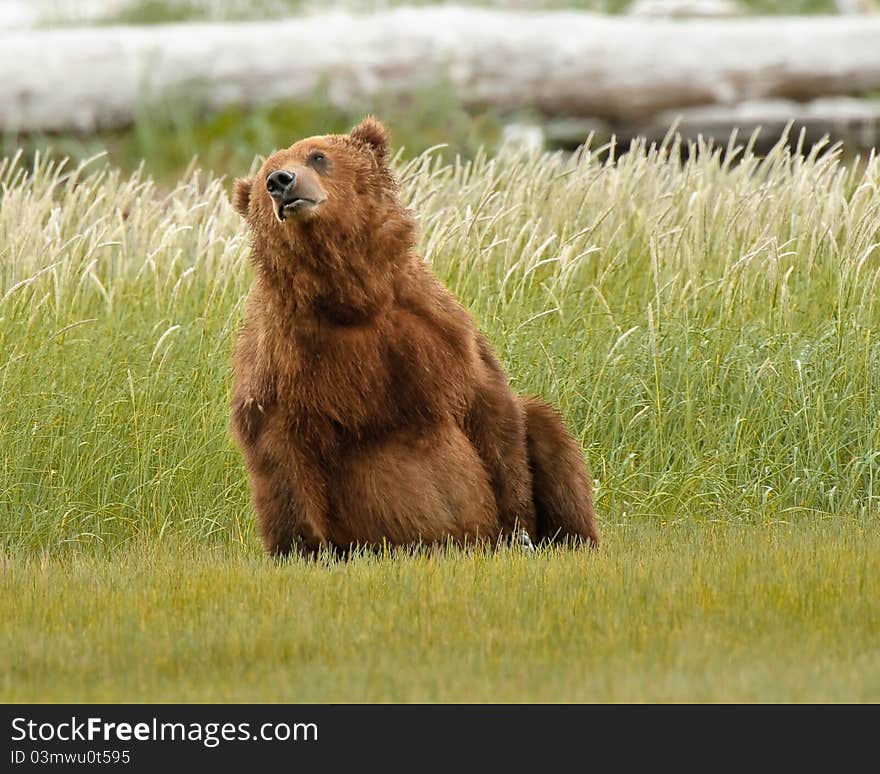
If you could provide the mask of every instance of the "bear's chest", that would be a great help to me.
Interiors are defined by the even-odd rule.
[[[429,327],[398,316],[389,316],[382,324],[336,329],[316,335],[300,335],[290,338],[276,349],[273,359],[277,365],[276,390],[279,406],[293,427],[305,434],[325,436],[331,428],[338,435],[362,436],[379,434],[402,426],[428,424],[451,417],[460,419],[466,411],[473,393],[472,376],[465,353]]]

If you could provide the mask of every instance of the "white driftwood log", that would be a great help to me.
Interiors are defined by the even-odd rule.
[[[649,124],[628,127],[629,132],[623,131],[623,135],[661,139],[673,124],[682,136],[691,139],[701,136],[726,142],[733,130],[737,128],[741,141],[746,140],[755,130],[760,130],[764,141],[774,143],[791,123],[791,136],[796,141],[801,128],[807,129],[805,140],[809,146],[825,135],[846,141],[853,147],[867,148],[876,145],[880,139],[880,102],[843,97],[818,99],[807,103],[798,103],[785,100],[755,100],[731,106],[698,107],[682,111],[667,111],[653,118]]]
[[[869,148],[880,144],[880,101],[843,97],[829,97],[803,103],[779,99],[755,100],[729,105],[715,105],[665,111],[645,121],[614,124],[589,118],[551,119],[538,128],[550,145],[575,148],[591,134],[603,141],[616,134],[619,145],[626,146],[633,138],[642,137],[651,142],[662,140],[673,126],[682,138],[693,140],[702,137],[725,145],[735,129],[741,142],[746,142],[755,131],[760,131],[756,147],[766,147],[775,144],[788,128],[791,142],[797,142],[802,128],[806,130],[805,142],[808,147],[825,136],[844,141],[853,148]],[[531,148],[538,144],[534,137],[525,138],[525,128],[515,124],[505,129],[505,139]]]
[[[466,104],[489,105],[501,110],[529,108],[556,115],[593,116],[618,122],[640,121],[665,110],[766,98],[805,99],[880,90],[880,18],[824,17],[673,21],[607,17],[577,12],[520,12],[437,6],[360,15],[338,13],[307,16],[280,22],[244,24],[202,24],[5,31],[0,34],[0,131],[84,129],[126,124],[146,98],[180,93],[209,107],[307,97],[323,84],[333,103],[359,103],[378,91],[406,92],[440,77],[449,80]]]

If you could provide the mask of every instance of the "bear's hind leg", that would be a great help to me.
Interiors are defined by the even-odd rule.
[[[495,497],[502,536],[509,538],[523,530],[531,537],[535,537],[535,512],[533,503],[523,413],[518,401],[504,382],[498,381],[492,388],[479,391],[465,421],[465,431],[488,474]]]
[[[478,348],[484,369],[472,404],[465,419],[463,429],[477,452],[490,478],[496,501],[502,537],[513,538],[523,529],[531,539],[536,537],[535,513],[526,443],[524,411],[519,399],[511,390],[504,372],[483,336],[478,336]]]
[[[532,489],[536,511],[538,539],[560,542],[568,538],[583,539],[594,545],[599,545],[599,535],[593,508],[591,483],[583,462],[581,449],[568,432],[558,412],[540,399],[531,397],[521,399],[525,410],[528,454],[532,473]]]

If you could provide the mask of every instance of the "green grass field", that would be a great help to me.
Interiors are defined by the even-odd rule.
[[[209,21],[229,21],[271,19],[318,10],[351,10],[368,12],[398,6],[422,6],[443,4],[443,0],[332,0],[321,2],[314,0],[130,0],[119,8],[111,8],[106,14],[95,16],[94,11],[85,15],[86,20],[107,24],[156,24],[172,22]],[[458,4],[492,7],[531,9],[573,9],[616,14],[625,12],[632,0],[463,0],[458,0]],[[809,14],[833,14],[837,12],[833,0],[741,0],[740,4],[746,13],[778,15]],[[48,26],[75,23],[83,19],[84,14],[75,3],[61,3],[49,10],[42,22]]]
[[[0,580],[0,612],[4,625],[0,694],[6,701],[263,701],[304,702],[423,701],[876,701],[880,695],[880,545],[877,523],[837,519],[802,525],[609,525],[601,552],[550,551],[535,557],[511,550],[496,554],[451,552],[388,558],[363,557],[346,564],[271,563],[252,546],[227,545],[208,549],[172,538],[136,541],[109,555],[53,558],[21,554],[8,559]]]
[[[129,176],[97,160],[72,171],[49,163],[0,162],[0,621],[0,700],[425,700],[880,700],[880,431],[876,422],[880,381],[880,159],[843,165],[834,153],[796,157],[781,146],[764,159],[695,148],[686,164],[674,147],[636,150],[609,164],[600,152],[538,157],[505,155],[448,164],[430,154],[399,165],[404,197],[421,216],[423,254],[476,316],[521,390],[537,392],[558,404],[586,451],[606,540],[600,551],[445,553],[361,558],[342,564],[271,563],[258,549],[243,468],[227,431],[230,354],[251,275],[246,234],[227,199],[228,181],[192,173],[169,192],[140,172]]]

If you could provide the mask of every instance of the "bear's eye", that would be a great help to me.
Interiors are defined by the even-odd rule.
[[[319,170],[326,168],[328,160],[325,154],[319,151],[315,151],[308,155],[307,163],[311,166]]]

